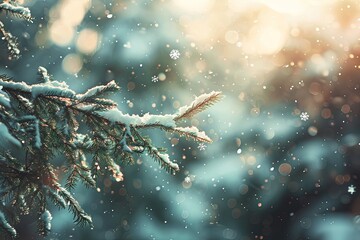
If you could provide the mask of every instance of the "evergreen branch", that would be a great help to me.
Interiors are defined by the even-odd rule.
[[[10,33],[5,30],[4,24],[0,21],[0,31],[3,36],[1,39],[5,41],[6,43],[9,56],[10,59],[18,59],[20,56],[20,51],[18,47],[18,42],[16,37],[15,37]]]
[[[120,170],[120,166],[114,162],[113,158],[112,158],[108,156],[108,157],[105,158],[109,171],[111,171],[113,178],[118,182],[122,181],[123,179],[123,175],[121,171]]]
[[[170,160],[169,155],[165,153],[161,153],[158,148],[152,146],[149,140],[147,140],[141,136],[139,132],[137,131],[135,127],[132,127],[132,129],[136,137],[140,139],[143,143],[145,148],[151,157],[152,157],[159,163],[162,168],[166,169],[166,171],[170,172],[173,174],[178,171],[179,171],[179,167],[178,164],[175,163]]]
[[[106,84],[107,85],[96,86],[86,91],[84,94],[80,94],[77,96],[79,100],[79,102],[83,102],[88,100],[91,99],[97,98],[107,93],[116,91],[120,89],[120,87],[116,84],[114,80],[113,80]]]
[[[33,205],[39,206],[39,230],[45,234],[50,230],[49,224],[49,215],[46,211],[46,199],[50,200],[57,206],[63,209],[67,206],[74,215],[74,222],[81,224],[92,224],[91,218],[81,207],[68,190],[74,188],[76,182],[80,181],[89,187],[96,187],[95,176],[105,173],[105,169],[109,170],[116,181],[123,181],[123,175],[117,162],[128,163],[134,163],[134,153],[142,154],[145,150],[158,164],[169,172],[174,173],[180,170],[178,164],[172,161],[162,148],[153,146],[150,139],[142,136],[140,130],[147,128],[157,128],[199,141],[211,142],[211,139],[195,127],[178,127],[177,121],[194,115],[215,102],[218,93],[212,93],[195,99],[190,107],[185,107],[182,114],[153,115],[148,113],[141,116],[125,114],[116,107],[116,103],[109,99],[99,97],[118,88],[114,81],[106,85],[93,88],[83,94],[78,94],[69,88],[66,83],[53,80],[45,68],[39,66],[39,71],[42,82],[30,85],[23,82],[14,82],[10,77],[0,76],[0,91],[9,101],[8,109],[0,107],[0,121],[5,122],[11,134],[17,136],[27,150],[27,154],[24,169],[22,162],[10,160],[5,156],[6,161],[0,161],[0,180],[5,180],[4,185],[15,186],[8,189],[0,196],[0,200],[6,197],[10,198],[9,202],[15,203],[13,209],[26,208]],[[53,170],[52,160],[57,153],[63,154],[67,162],[68,175],[65,187],[61,187]],[[93,154],[92,166],[90,170],[86,163],[85,154]],[[16,178],[16,183],[10,182]]]
[[[63,197],[66,202],[68,203],[69,209],[73,212],[74,216],[74,222],[81,225],[88,224],[91,226],[93,226],[91,216],[88,215],[81,207],[75,198],[64,188],[60,186],[58,186],[59,191],[59,195]]]
[[[50,211],[45,208],[44,208],[42,212],[39,212],[38,225],[38,229],[40,234],[44,236],[47,236],[51,230],[51,224],[52,216],[50,212]]]
[[[90,98],[92,99],[88,99],[86,102],[91,104],[100,105],[104,106],[104,110],[106,108],[112,108],[117,106],[117,103],[116,103],[110,99],[98,98]],[[98,111],[97,109],[96,111]]]
[[[4,107],[9,109],[10,108],[11,108],[10,100],[8,95],[7,93],[2,91],[1,88],[2,90],[2,86],[0,86],[0,105],[2,105]]]
[[[1,75],[0,78],[0,86],[2,86],[4,91],[14,91],[18,93],[21,92],[27,93],[31,93],[31,87],[27,84],[24,82],[14,82],[13,79],[5,75]]]
[[[5,217],[4,213],[1,210],[0,212],[0,227],[4,229],[11,237],[15,238],[17,234],[17,233],[14,227],[9,224]]]
[[[76,185],[76,183],[78,179],[79,172],[77,171],[76,167],[73,167],[70,171],[70,173],[66,180],[65,188],[68,189],[74,189]]]
[[[197,141],[210,143],[213,141],[204,133],[206,132],[200,131],[195,127],[194,126],[190,127],[171,127],[165,126],[159,123],[154,123],[156,124],[142,125],[136,127],[140,129],[153,128],[157,128],[172,133],[176,133],[187,138],[191,138]]]
[[[79,173],[80,178],[82,179],[85,184],[85,186],[89,187],[94,188],[96,187],[96,183],[91,174],[91,170],[89,169],[85,170],[80,170]]]
[[[181,107],[173,120],[177,121],[181,120],[185,118],[190,118],[197,114],[198,113],[204,111],[204,110],[220,100],[222,98],[221,93],[221,92],[212,91],[212,92],[207,94],[203,94],[195,98],[195,99],[190,105]]]
[[[47,69],[41,66],[38,67],[38,72],[41,80],[45,83],[47,83],[51,82],[51,79],[49,75],[48,74]]]
[[[192,138],[198,141],[210,143],[213,141],[202,131],[200,133],[199,129],[193,126],[191,127],[177,127],[170,130],[168,131],[177,133],[181,136],[185,136],[187,138]]]
[[[66,208],[66,204],[67,205],[63,197],[59,195],[57,191],[55,191],[48,186],[46,184],[44,187],[46,191],[47,195],[52,201],[54,204],[60,208]]]
[[[30,12],[29,8],[24,7],[20,6],[16,6],[12,4],[9,2],[4,2],[0,4],[0,11],[4,11],[9,14],[11,14],[17,17],[22,18],[30,22],[32,22],[31,12]]]
[[[146,148],[150,156],[154,158],[160,165],[163,168],[167,171],[173,173],[171,174],[175,174],[175,172],[179,171],[179,165],[171,161],[168,154],[164,153],[160,153],[158,149],[154,147],[149,147],[147,148]]]

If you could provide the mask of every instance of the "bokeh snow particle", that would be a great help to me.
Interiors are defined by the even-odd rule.
[[[169,55],[171,59],[172,58],[174,60],[178,59],[180,57],[180,53],[179,50],[175,49],[171,50],[171,51]]]
[[[355,188],[356,190],[356,187],[352,185],[348,187],[348,191],[351,195],[352,194],[356,192]]]
[[[157,76],[153,76],[151,80],[153,82],[158,82],[159,78]]]
[[[303,121],[307,121],[309,118],[309,114],[306,112],[302,112],[300,115],[300,119]]]
[[[198,148],[201,152],[202,151],[206,150],[206,146],[207,147],[204,143],[200,143],[198,146]]]

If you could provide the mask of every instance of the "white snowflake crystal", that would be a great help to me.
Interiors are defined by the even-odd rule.
[[[348,191],[351,195],[352,194],[356,192],[355,188],[356,190],[356,187],[352,185],[348,187]]]
[[[191,179],[188,175],[186,178],[185,176],[184,182],[186,183],[190,183],[191,181]]]
[[[300,119],[303,121],[307,121],[309,118],[309,114],[306,112],[302,112],[300,115]]]
[[[180,50],[174,49],[172,50],[171,51],[169,55],[170,57],[171,58],[175,60],[181,57],[179,56],[181,55],[179,51]]]
[[[204,143],[200,143],[198,146],[198,148],[201,152],[202,151],[206,150],[206,146],[207,147]]]
[[[158,82],[159,79],[158,76],[153,76],[151,80],[153,82]]]

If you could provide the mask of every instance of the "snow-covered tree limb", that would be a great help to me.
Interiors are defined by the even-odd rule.
[[[173,120],[177,121],[181,120],[185,118],[190,118],[197,114],[198,113],[203,111],[218,101],[222,98],[221,93],[222,92],[212,91],[213,92],[207,94],[203,94],[195,98],[195,100],[189,105],[181,107]]]
[[[31,12],[30,12],[29,8],[23,7],[19,5],[14,5],[16,4],[6,1],[4,1],[4,2],[0,4],[0,11],[4,11],[17,17],[22,18],[30,22],[32,22]]]
[[[148,128],[155,128],[199,141],[212,142],[209,137],[194,126],[186,127],[178,126],[180,120],[191,117],[205,109],[220,99],[220,92],[200,95],[189,106],[181,107],[177,113],[173,114],[155,115],[148,113],[141,115],[123,113],[113,100],[106,98],[106,95],[120,89],[114,80],[104,85],[96,86],[83,93],[78,93],[73,90],[63,81],[55,81],[45,67],[38,67],[39,81],[36,85],[14,80],[10,77],[0,74],[0,134],[2,139],[23,150],[24,157],[20,159],[0,147],[0,225],[1,237],[5,231],[11,238],[16,237],[16,231],[13,226],[20,221],[20,216],[36,212],[38,216],[38,232],[45,237],[50,232],[52,216],[47,205],[51,203],[63,209],[68,208],[74,215],[74,223],[92,225],[92,218],[84,210],[69,190],[74,188],[79,181],[89,187],[96,187],[96,180],[99,175],[111,175],[117,182],[125,180],[120,165],[135,163],[134,157],[145,153],[153,158],[161,167],[174,174],[180,170],[178,163],[172,161],[164,148],[154,145],[149,137],[143,135],[142,130]],[[8,0],[0,3],[0,10],[31,22],[31,14],[29,9],[18,5],[15,1]],[[18,58],[20,52],[17,46],[16,38],[6,31],[2,22],[0,22],[0,34],[7,46],[10,59]],[[63,159],[61,166],[54,167],[54,156]],[[60,180],[66,183],[63,187]]]
[[[104,94],[120,89],[114,80],[105,85],[94,87],[82,94],[76,93],[64,82],[57,81],[52,78],[44,67],[39,67],[41,83],[31,84],[17,81],[5,76],[0,76],[0,122],[8,135],[21,147],[26,150],[26,156],[24,160],[17,159],[8,154],[0,154],[4,160],[0,162],[0,180],[9,185],[13,185],[14,179],[21,184],[15,185],[7,191],[6,196],[14,196],[12,201],[19,202],[19,209],[28,209],[37,206],[40,214],[38,222],[39,230],[45,236],[50,230],[50,223],[51,217],[46,209],[46,202],[49,200],[61,208],[68,206],[74,217],[76,223],[92,225],[92,219],[81,207],[75,198],[69,192],[79,181],[90,187],[96,187],[96,179],[99,174],[110,174],[117,181],[124,180],[120,165],[135,162],[134,156],[145,152],[157,162],[160,166],[173,174],[181,169],[177,163],[171,160],[165,149],[158,146],[154,146],[151,140],[141,132],[143,129],[154,128],[177,134],[186,138],[204,142],[212,142],[209,137],[195,126],[184,127],[178,125],[179,120],[193,116],[212,104],[220,98],[220,92],[200,95],[189,106],[181,107],[178,113],[172,114],[155,115],[148,113],[141,115],[123,113],[112,100],[105,98]],[[63,166],[55,171],[52,160],[55,155],[62,156],[64,160]],[[59,183],[56,171],[61,171],[66,177],[64,187]],[[85,129],[80,125],[86,125],[87,132],[78,129]],[[86,158],[92,155],[92,159]]]

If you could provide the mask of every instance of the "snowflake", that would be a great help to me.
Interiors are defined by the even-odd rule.
[[[186,178],[185,176],[184,182],[186,183],[190,183],[191,181],[191,179],[188,175]]]
[[[180,53],[179,50],[175,49],[174,49],[172,50],[171,50],[170,54],[169,54],[171,58],[175,60],[179,58],[180,57]]]
[[[201,152],[202,151],[206,150],[206,146],[207,147],[204,143],[200,143],[198,146],[198,148]]]
[[[355,192],[356,187],[352,185],[348,187],[348,192],[351,194],[355,193],[356,191]]]
[[[157,76],[153,76],[151,80],[153,82],[158,82],[159,78]]]
[[[306,112],[302,112],[300,115],[300,119],[303,121],[307,121],[309,118],[309,114]]]

